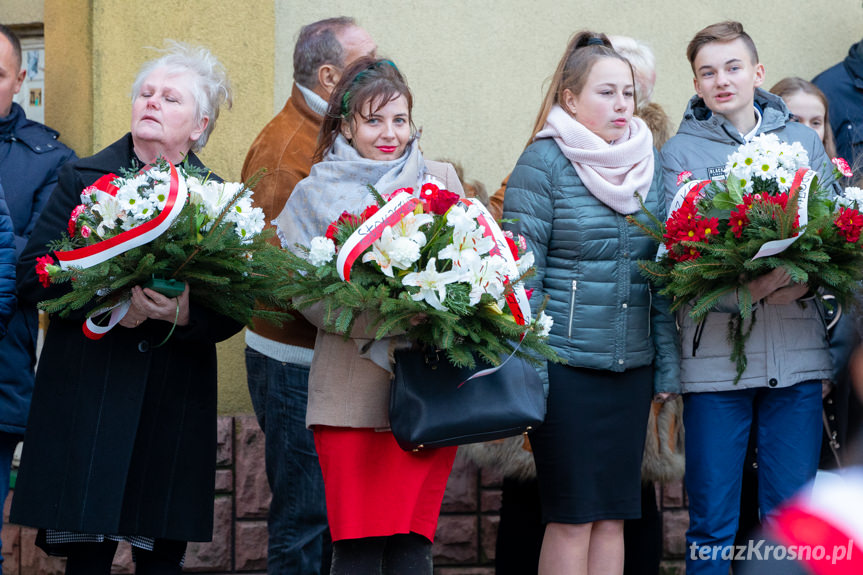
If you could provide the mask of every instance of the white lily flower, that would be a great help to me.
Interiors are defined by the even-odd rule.
[[[453,243],[448,245],[437,254],[439,258],[452,260],[455,268],[459,269],[472,267],[478,265],[480,258],[493,249],[495,245],[494,239],[483,235],[483,230],[476,226],[472,230],[464,231],[453,230]]]
[[[364,263],[372,261],[376,263],[384,274],[389,277],[394,277],[392,269],[392,262],[387,253],[381,249],[381,246],[379,242],[375,242],[370,249],[363,255],[362,262]]]
[[[426,244],[427,238],[420,228],[425,225],[431,223],[434,219],[432,215],[423,213],[417,214],[412,212],[405,215],[396,225],[392,226],[391,231],[393,237],[400,237],[409,239],[421,247]]]
[[[92,211],[99,214],[101,219],[96,231],[99,236],[104,237],[105,232],[109,229],[113,230],[116,224],[116,220],[120,218],[123,213],[123,208],[120,202],[114,197],[101,191],[97,193],[98,202],[92,206]]]
[[[454,234],[466,234],[478,228],[477,219],[481,212],[476,206],[472,205],[466,210],[460,206],[454,205],[448,211],[446,215],[447,225],[454,228]]]
[[[459,278],[459,274],[453,271],[439,272],[436,269],[436,258],[430,258],[425,270],[418,272],[413,272],[406,275],[402,281],[403,285],[410,286],[419,287],[420,291],[410,296],[415,301],[424,301],[436,309],[445,311],[446,309],[442,302],[446,299],[446,284],[457,282]]]
[[[502,257],[496,255],[491,257],[482,259],[479,265],[465,270],[463,274],[462,279],[471,285],[470,300],[470,305],[476,305],[480,300],[483,294],[487,293],[497,300],[502,297],[505,289],[504,285],[506,262]]]

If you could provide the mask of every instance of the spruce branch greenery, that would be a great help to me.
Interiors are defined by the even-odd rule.
[[[808,223],[801,228],[798,224],[798,189],[792,189],[782,197],[774,183],[755,180],[755,189],[746,191],[738,180],[711,183],[693,203],[699,218],[718,218],[715,234],[690,239],[674,238],[668,227],[675,214],[663,222],[641,205],[647,217],[647,224],[629,215],[628,221],[642,229],[658,243],[665,245],[656,260],[638,262],[642,274],[660,288],[659,293],[672,298],[671,310],[685,310],[696,322],[703,321],[727,295],[736,294],[738,312],[729,316],[728,337],[731,351],[729,359],[735,366],[737,383],[746,367],[745,344],[756,322],[756,308],[746,284],[778,267],[784,268],[794,283],[807,284],[817,299],[829,293],[842,305],[848,305],[863,281],[863,242],[841,226],[838,219],[840,204],[831,187],[823,187],[816,178],[811,185],[808,201]],[[797,239],[787,249],[771,256],[752,259],[766,242],[792,237]],[[745,206],[746,223],[736,228],[732,222],[731,214]],[[794,305],[807,305],[801,301]]]
[[[201,231],[203,217],[198,208],[188,200],[168,230],[147,244],[134,248],[90,268],[72,268],[51,275],[51,283],[71,283],[71,290],[59,297],[39,303],[40,309],[66,317],[74,310],[86,309],[88,317],[107,305],[128,299],[132,286],[144,284],[152,278],[170,278],[189,283],[191,301],[250,326],[254,316],[278,324],[290,319],[287,300],[279,293],[287,279],[285,271],[286,252],[270,243],[276,233],[270,228],[249,237],[239,238],[227,216],[249,192],[249,184],[240,187],[217,215],[207,231]],[[47,247],[52,251],[67,251],[87,245],[81,236],[69,237],[66,233]],[[179,171],[182,177],[196,177],[205,183],[210,176],[185,163]],[[134,178],[135,173],[125,171],[121,177]],[[259,176],[250,180],[251,185],[259,180]],[[256,302],[268,308],[263,310]]]
[[[445,309],[439,309],[422,300],[412,299],[421,289],[402,282],[408,274],[424,270],[428,261],[453,242],[453,228],[448,225],[445,215],[435,211],[434,219],[421,228],[426,242],[421,248],[421,258],[409,269],[392,268],[393,276],[386,275],[375,261],[356,260],[351,267],[350,281],[344,281],[338,276],[335,257],[320,265],[310,263],[311,247],[298,245],[286,252],[286,266],[290,279],[279,291],[280,296],[290,299],[295,310],[303,311],[315,306],[322,315],[325,329],[348,337],[359,318],[370,325],[375,339],[402,336],[418,345],[443,351],[454,366],[475,368],[479,359],[496,366],[512,352],[537,366],[547,359],[557,361],[558,357],[540,333],[542,327],[534,321],[526,326],[517,324],[509,309],[500,309],[497,299],[484,292],[476,303],[471,303],[471,287],[465,280],[446,284]],[[339,218],[328,233],[341,247],[360,225],[360,217]],[[535,271],[529,269],[518,277],[510,277],[504,297]],[[455,268],[452,260],[437,259],[437,272],[444,273]],[[379,207],[387,201],[370,185],[369,190]],[[538,318],[546,306],[544,301],[534,316]]]

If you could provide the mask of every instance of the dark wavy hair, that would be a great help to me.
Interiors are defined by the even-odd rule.
[[[376,112],[394,99],[404,95],[407,101],[409,118],[411,115],[413,102],[411,92],[404,78],[392,61],[385,59],[379,59],[363,56],[348,66],[331,94],[326,115],[322,124],[313,161],[320,161],[333,144],[340,133],[344,122],[353,122],[357,116],[367,117]]]

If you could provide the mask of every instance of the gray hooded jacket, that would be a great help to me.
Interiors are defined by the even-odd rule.
[[[730,361],[731,347],[728,341],[728,324],[732,314],[738,313],[737,294],[729,294],[706,318],[700,327],[688,316],[688,308],[678,314],[682,340],[681,361],[681,382],[684,393],[728,390],[759,387],[787,387],[804,381],[831,378],[831,365],[823,309],[814,299],[783,305],[772,305],[761,302],[754,305],[755,324],[746,346],[747,367],[737,385],[732,384],[736,371],[734,363]],[[677,175],[684,170],[692,171],[694,179],[724,179],[723,172],[727,157],[745,142],[737,129],[723,116],[712,114],[700,97],[695,96],[689,102],[677,134],[666,143],[661,152],[661,162],[664,170],[663,184],[668,204],[677,192]],[[816,133],[806,126],[789,121],[789,112],[781,98],[758,88],[754,100],[763,114],[758,133],[774,133],[783,141],[798,141],[808,152],[811,167],[821,173],[830,173],[830,162]]]

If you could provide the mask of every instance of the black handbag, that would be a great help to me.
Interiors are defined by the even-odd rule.
[[[389,411],[391,430],[401,448],[410,451],[494,440],[527,432],[542,423],[546,410],[543,384],[535,368],[519,357],[512,357],[496,372],[470,380],[463,384],[473,373],[492,366],[478,361],[475,369],[459,368],[450,364],[443,352],[410,349],[395,351],[394,380],[392,384]]]

